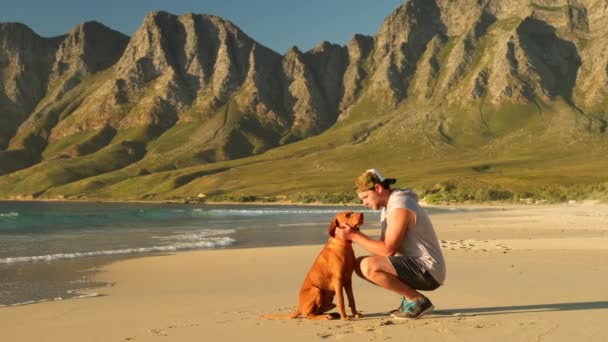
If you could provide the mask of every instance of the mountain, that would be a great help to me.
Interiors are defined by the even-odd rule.
[[[526,194],[551,185],[596,184],[607,180],[608,62],[608,7],[603,0],[409,0],[389,14],[374,37],[355,35],[345,47],[324,41],[306,53],[293,46],[283,56],[254,41],[231,22],[209,15],[151,12],[131,38],[95,22],[83,23],[62,37],[42,38],[22,24],[0,24],[0,179],[0,196],[13,198],[164,199],[192,197],[200,193],[222,196],[271,195],[350,191],[350,179],[372,165],[431,192],[457,186],[469,194],[481,190]]]
[[[27,167],[40,161],[54,127],[77,106],[79,100],[86,88],[92,86],[87,81],[95,75],[112,66],[123,52],[124,47],[128,41],[127,37],[96,22],[87,22],[76,27],[66,35],[52,38],[42,38],[22,24],[0,24],[0,70],[2,70],[0,81],[0,106],[2,110],[0,132],[0,148],[6,150],[0,153],[0,174]]]

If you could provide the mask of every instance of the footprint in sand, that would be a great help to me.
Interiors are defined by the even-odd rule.
[[[380,322],[380,324],[378,325],[383,326],[393,325],[395,324],[394,322],[390,320],[385,320],[387,321]]]
[[[173,324],[169,324],[166,329],[175,329],[180,328],[197,327],[201,325],[197,323],[184,323],[180,324],[174,323]],[[167,337],[169,335],[167,331],[160,329],[149,329],[148,332],[157,336]],[[126,341],[133,341],[137,338],[133,337],[127,337],[123,340]],[[220,323],[222,322],[217,322]]]
[[[513,249],[504,243],[496,243],[489,240],[468,240],[440,240],[441,248],[453,250],[461,250],[469,252],[489,252],[493,250],[500,250],[506,253]]]
[[[157,329],[152,329],[148,331],[158,336],[168,336],[168,333],[164,331]]]

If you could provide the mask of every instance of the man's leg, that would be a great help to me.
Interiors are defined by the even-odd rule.
[[[381,256],[367,256],[357,258],[356,262],[355,271],[360,277],[371,282],[372,283],[381,287],[392,291],[404,297],[409,301],[417,300],[424,297],[423,295],[407,284],[398,278],[394,268],[389,261],[387,257]]]

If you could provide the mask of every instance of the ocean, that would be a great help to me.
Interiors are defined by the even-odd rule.
[[[94,281],[94,276],[104,265],[119,260],[157,254],[164,254],[193,250],[323,244],[327,239],[327,227],[336,212],[344,210],[361,211],[365,216],[364,228],[379,228],[379,211],[374,211],[362,206],[313,206],[178,204],[51,202],[0,202],[0,307],[21,305],[95,295],[86,289],[113,285]],[[457,208],[425,208],[430,215],[461,211]]]
[[[93,275],[104,265],[118,260],[155,254],[194,250],[321,244],[327,240],[327,228],[334,214],[342,210],[363,211],[366,216],[366,227],[378,226],[379,214],[364,207],[324,206],[228,205],[212,205],[117,203],[29,202],[0,202],[0,306],[22,305],[52,300],[60,300],[88,295],[86,289],[112,285],[93,282]]]

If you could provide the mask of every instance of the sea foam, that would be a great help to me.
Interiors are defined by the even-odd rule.
[[[74,259],[81,258],[99,256],[110,256],[117,255],[138,254],[182,251],[186,250],[203,249],[226,247],[234,245],[237,240],[227,237],[209,237],[203,240],[194,242],[178,242],[162,246],[157,246],[111,250],[106,250],[86,252],[68,253],[64,253],[34,256],[0,258],[0,264],[30,263],[33,262],[48,262],[58,260]]]
[[[304,209],[293,208],[281,209],[271,208],[273,209],[213,209],[209,210],[201,209],[193,209],[193,213],[197,213],[216,216],[252,216],[275,215],[292,215],[296,214],[301,215],[310,215],[327,214],[332,215],[341,210],[336,208],[324,208],[312,209],[308,208]],[[367,213],[371,213],[371,210],[357,210],[360,212]]]
[[[54,301],[60,301],[65,300],[61,297],[57,297],[52,299],[46,299],[32,300],[6,305],[0,304],[0,308],[5,307],[13,307],[29,305],[47,302]],[[66,291],[70,294],[75,296],[68,298],[64,298],[67,299],[81,299],[98,297],[102,297],[103,295],[99,293],[79,294],[75,291]]]
[[[7,213],[0,213],[0,218],[4,218],[11,219],[17,218],[19,215],[19,213],[15,212],[9,212]]]

